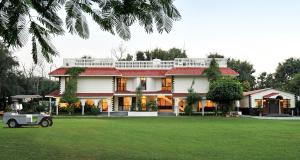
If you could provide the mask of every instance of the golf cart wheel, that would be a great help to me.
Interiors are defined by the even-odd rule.
[[[43,119],[40,123],[41,126],[44,127],[48,127],[49,125],[49,121],[47,119]]]
[[[47,120],[49,121],[49,126],[52,126],[53,124],[53,123],[52,119],[48,118]]]
[[[7,124],[8,124],[9,128],[15,128],[19,126],[16,120],[12,119],[10,120],[9,120]]]

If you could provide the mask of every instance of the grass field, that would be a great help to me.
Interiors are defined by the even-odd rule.
[[[49,128],[28,127],[13,129],[3,127],[3,124],[0,125],[0,159],[6,160],[9,159],[227,159],[231,160],[252,159],[268,159],[272,160],[295,159],[300,159],[300,121],[261,120],[242,118],[238,119],[209,117],[161,117],[157,118],[122,118],[68,119],[54,119],[54,126]]]

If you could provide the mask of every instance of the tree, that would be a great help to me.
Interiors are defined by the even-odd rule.
[[[136,54],[136,60],[139,61],[145,61],[146,59],[145,60],[145,56],[144,52],[138,51]]]
[[[76,97],[77,89],[77,79],[79,74],[85,71],[85,68],[78,67],[68,68],[67,74],[69,74],[70,75],[69,80],[66,84],[65,91],[63,94],[62,99],[64,102],[68,103],[67,109],[70,115],[71,114],[74,112],[77,101],[78,103],[78,98]]]
[[[292,79],[295,74],[300,73],[300,59],[292,58],[290,58],[286,60],[282,63],[279,63],[275,73],[275,77],[276,81],[280,84],[277,86],[281,87],[288,83],[288,81]]]
[[[207,57],[208,58],[223,58],[225,57],[217,52],[214,53],[212,52],[211,51]]]
[[[193,86],[195,82],[194,83],[194,79],[191,86],[188,90],[188,94],[186,100],[186,107],[184,108],[184,112],[190,116],[192,115],[193,109],[202,98],[201,96],[200,96],[194,91]]]
[[[216,80],[221,76],[221,72],[220,72],[218,63],[216,62],[215,58],[212,58],[212,59],[208,68],[204,70],[204,75],[206,75],[207,76],[209,81],[212,82]]]
[[[256,84],[256,88],[260,89],[267,88],[277,88],[276,85],[276,80],[274,78],[273,74],[269,74],[265,72],[263,72],[258,76]]]
[[[242,99],[243,95],[243,92],[241,83],[231,77],[222,77],[211,83],[210,82],[209,90],[207,94],[207,99],[211,100],[218,103],[218,105],[223,113],[225,113],[225,114],[231,110],[233,106],[234,101]]]
[[[128,53],[125,59],[125,61],[133,61],[133,56],[129,54]]]
[[[168,50],[167,51],[159,48],[157,48],[151,51],[145,51],[144,53],[146,56],[146,60],[158,59],[163,60],[174,60],[176,58],[187,58],[186,52],[187,51],[176,48],[172,48]]]
[[[256,80],[254,75],[253,77],[253,73],[255,73],[255,69],[254,69],[253,65],[246,61],[242,61],[238,60],[232,58],[227,60],[227,66],[232,69],[238,72],[239,74],[236,78],[243,84],[248,82],[250,86],[249,90],[252,89],[256,88],[255,87],[255,82]],[[247,88],[247,86],[244,86],[244,88]],[[248,90],[244,90],[247,91],[249,91]]]
[[[299,96],[300,96],[300,73],[296,74],[295,74],[291,80],[286,84],[288,85],[285,85],[285,90],[289,91]]]
[[[111,52],[112,56],[116,57],[114,58],[118,60],[123,60],[123,55],[125,54],[126,50],[126,48],[123,44],[122,42],[116,49],[112,49]]]
[[[1,97],[5,97],[13,94],[14,93],[13,88],[14,88],[13,85],[17,85],[15,82],[17,74],[18,74],[17,71],[16,67],[20,66],[15,57],[13,57],[7,47],[4,46],[4,44],[0,43],[0,95]],[[10,83],[13,82],[15,83]]]
[[[29,36],[31,37],[32,47],[32,54],[34,62],[37,63],[37,45],[40,45],[42,54],[48,62],[52,60],[52,56],[58,55],[58,52],[50,41],[51,37],[65,34],[64,33],[63,22],[58,12],[64,5],[67,14],[65,19],[66,27],[69,33],[78,35],[82,38],[87,39],[89,36],[89,27],[85,15],[89,15],[98,26],[103,30],[109,32],[113,35],[117,33],[122,39],[126,40],[130,39],[131,35],[129,27],[137,22],[144,28],[147,33],[153,33],[153,25],[155,24],[158,32],[161,33],[165,32],[169,33],[172,30],[173,22],[178,20],[182,17],[174,5],[172,0],[159,1],[155,0],[142,1],[138,0],[125,0],[121,1],[115,0],[47,0],[40,1],[36,0],[17,1],[15,0],[2,0],[0,3],[0,36],[6,45],[16,47],[23,47]]]
[[[143,97],[142,92],[142,88],[140,84],[136,89],[136,106],[133,106],[132,104],[132,109],[130,110],[142,111],[142,95]]]

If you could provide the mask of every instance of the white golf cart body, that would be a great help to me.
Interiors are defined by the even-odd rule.
[[[14,120],[20,125],[39,125],[41,121],[45,118],[49,118],[51,119],[50,115],[44,114],[45,113],[37,114],[22,114],[10,112],[5,112],[3,118],[3,123],[6,124],[7,124],[9,120]]]
[[[49,115],[44,113],[36,114],[20,114],[19,111],[21,111],[23,108],[22,104],[19,104],[18,101],[14,101],[16,102],[11,106],[11,110],[12,108],[13,112],[8,112],[4,113],[3,118],[3,123],[8,125],[11,128],[19,127],[23,125],[40,125],[43,127],[53,126],[51,125],[53,124],[52,117]],[[17,96],[12,96],[12,98],[19,99],[32,98],[30,99],[37,98],[41,98],[41,96],[37,95],[15,95]]]

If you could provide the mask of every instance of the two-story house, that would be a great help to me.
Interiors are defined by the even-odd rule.
[[[142,98],[141,98],[143,110],[146,110],[146,105],[147,101],[154,100],[157,102],[158,110],[160,112],[182,112],[185,106],[185,99],[193,81],[195,82],[193,86],[194,90],[201,95],[205,96],[209,88],[209,83],[207,78],[202,72],[209,66],[211,59],[207,58],[177,58],[173,61],[162,61],[158,59],[155,59],[151,61],[115,61],[112,59],[63,59],[63,66],[51,72],[50,76],[59,78],[60,86],[60,90],[47,95],[56,98],[57,103],[64,92],[67,81],[68,82],[69,76],[67,73],[68,68],[73,67],[84,67],[86,70],[79,75],[77,85],[77,96],[83,105],[88,100],[93,100],[95,105],[101,108],[101,112],[125,112],[130,111],[131,106],[136,104],[136,88],[141,85],[142,91]],[[227,63],[226,59],[216,59],[220,68],[220,72],[224,75],[236,76],[238,73],[227,67]],[[215,105],[209,100],[204,103],[206,107],[212,107]],[[201,110],[203,103],[199,103],[197,110]]]

